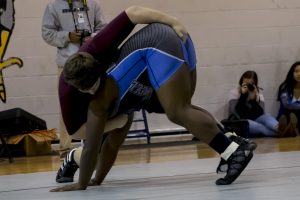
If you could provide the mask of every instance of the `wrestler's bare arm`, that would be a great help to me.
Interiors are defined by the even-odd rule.
[[[178,21],[178,19],[173,16],[167,14],[160,11],[148,8],[137,6],[132,6],[128,8],[125,11],[132,23],[137,24],[142,24],[159,23],[163,23],[171,26],[176,32],[182,40],[185,40],[187,36],[187,31],[183,24]]]
[[[49,190],[52,192],[75,191],[76,190],[84,190],[87,188],[96,165],[98,153],[101,147],[105,123],[106,119],[107,119],[107,115],[105,111],[97,108],[98,104],[95,98],[90,104],[88,112],[88,118],[86,124],[86,138],[84,147],[81,154],[80,167],[79,182],[73,184],[67,185]]]
[[[103,136],[104,129],[106,121],[114,109],[115,101],[118,97],[118,93],[117,88],[113,80],[109,79],[103,81],[100,91],[95,94],[95,98],[91,102],[89,106],[87,123],[86,128],[86,139],[84,147],[82,152],[81,159],[80,163],[81,163],[80,169],[79,180],[79,184],[85,189],[90,181],[97,162],[97,157],[101,147]]]
[[[96,168],[96,172],[95,176],[91,181],[90,185],[100,185],[103,181],[113,165],[117,156],[120,147],[123,143],[131,126],[133,119],[133,113],[127,115],[127,122],[120,128],[115,129],[107,133],[108,134],[105,139],[105,140],[102,144],[102,148],[99,155],[98,164]]]
[[[81,156],[80,162],[81,164],[80,168],[79,181],[79,185],[83,188],[81,189],[86,189],[87,186],[90,180],[96,165],[98,153],[101,147],[101,142],[103,138],[103,132],[107,115],[103,112],[101,112],[95,111],[91,109],[88,111],[88,115],[87,128],[86,130],[87,134],[84,147]]]

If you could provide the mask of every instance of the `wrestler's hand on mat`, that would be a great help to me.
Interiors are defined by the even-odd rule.
[[[71,191],[84,190],[87,188],[79,185],[81,184],[77,183],[76,183],[74,184],[66,185],[61,187],[55,188],[50,190],[50,192],[60,192]]]

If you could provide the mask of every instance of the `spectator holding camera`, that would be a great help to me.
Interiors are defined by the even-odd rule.
[[[270,114],[264,112],[264,97],[261,91],[263,89],[258,86],[258,77],[255,71],[245,71],[239,81],[239,87],[231,90],[229,96],[229,116],[235,115],[235,119],[247,119],[249,124],[249,137],[259,137],[263,136],[272,137],[277,137],[281,135],[285,131],[286,127],[279,126],[279,122]]]
[[[46,43],[57,48],[56,62],[58,67],[58,74],[60,74],[65,63],[68,58],[79,50],[79,47],[90,37],[100,30],[106,25],[100,5],[95,0],[50,0],[45,9],[42,22],[42,36]],[[71,139],[66,132],[63,121],[60,116],[59,135],[60,133],[60,150],[59,148],[60,157],[63,159],[70,149]]]

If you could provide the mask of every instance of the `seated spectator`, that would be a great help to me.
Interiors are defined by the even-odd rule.
[[[285,123],[281,123],[279,126],[279,123],[275,117],[268,113],[265,113],[264,108],[264,97],[260,90],[263,90],[258,85],[258,79],[256,71],[246,71],[241,77],[239,81],[239,86],[236,88],[231,90],[229,96],[229,115],[235,115],[237,119],[247,119],[249,123],[249,137],[259,137],[263,136],[270,137],[283,137],[288,130]]]
[[[280,119],[289,125],[293,131],[290,136],[295,136],[300,133],[299,132],[299,120],[298,120],[300,113],[300,61],[296,61],[291,67],[287,75],[285,80],[283,82],[279,87],[278,94],[277,98],[280,103],[280,106],[277,118]]]

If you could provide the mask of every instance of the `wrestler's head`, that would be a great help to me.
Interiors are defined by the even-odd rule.
[[[82,92],[93,94],[96,92],[99,87],[100,83],[99,72],[98,74],[97,67],[97,62],[93,57],[93,56],[88,53],[83,52],[79,52],[69,57],[65,64],[63,71],[64,77],[66,82],[71,85],[78,89]]]

